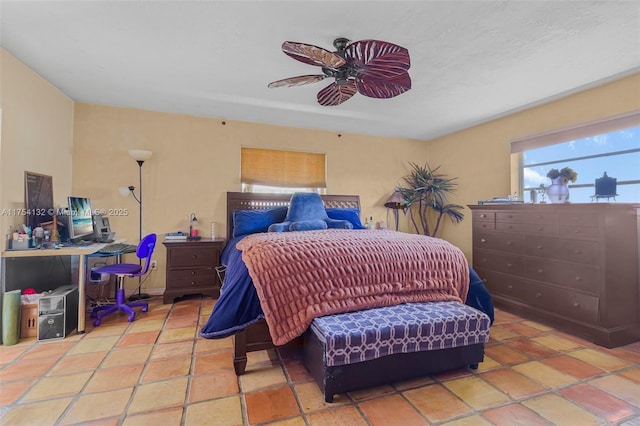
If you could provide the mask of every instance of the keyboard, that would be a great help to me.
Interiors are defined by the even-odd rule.
[[[137,245],[133,245],[124,243],[114,243],[106,246],[99,250],[98,249],[98,253],[106,254],[129,253],[134,253],[137,249]]]

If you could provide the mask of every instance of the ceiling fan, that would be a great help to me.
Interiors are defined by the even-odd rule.
[[[332,77],[336,80],[317,94],[318,104],[325,106],[334,106],[342,104],[357,93],[374,98],[393,98],[411,89],[411,79],[407,71],[410,67],[410,57],[407,49],[392,43],[376,40],[362,40],[351,43],[347,38],[336,38],[333,44],[337,50],[333,52],[317,46],[298,42],[285,41],[282,45],[283,52],[289,56],[304,63],[321,67],[322,74],[296,76],[272,82],[268,85],[269,88],[298,86],[317,82]]]

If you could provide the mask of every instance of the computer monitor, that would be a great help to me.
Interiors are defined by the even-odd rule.
[[[68,198],[69,218],[69,237],[71,241],[94,240],[94,232],[91,206],[89,198],[69,196]]]

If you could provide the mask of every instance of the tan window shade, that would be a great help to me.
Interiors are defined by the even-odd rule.
[[[511,153],[517,153],[532,149],[597,135],[640,125],[640,111],[635,111],[605,119],[563,129],[531,136],[515,140],[511,142]]]
[[[248,184],[295,188],[326,188],[326,154],[251,148],[242,147],[241,152],[241,183]]]

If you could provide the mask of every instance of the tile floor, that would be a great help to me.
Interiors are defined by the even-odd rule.
[[[61,340],[39,342],[28,338],[13,346],[0,346],[0,424],[5,425],[206,425],[404,425],[587,425],[612,424],[630,426],[640,426],[640,343],[611,350],[599,347],[536,323],[499,311],[486,350],[485,360],[477,371],[462,370],[337,396],[333,404],[324,403],[322,395],[302,365],[297,347],[250,353],[247,375],[237,378],[232,369],[231,340],[207,340],[196,337],[198,329],[206,320],[214,302],[209,298],[196,297],[163,306],[160,299],[152,299],[150,311],[129,324],[124,315],[107,318],[101,326]]]

